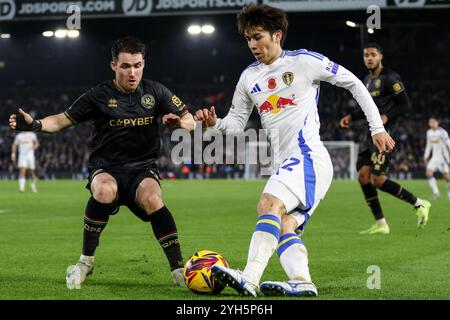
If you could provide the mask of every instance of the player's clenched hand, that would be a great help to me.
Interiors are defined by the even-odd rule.
[[[19,111],[19,115],[13,114],[10,115],[9,122],[9,127],[13,130],[20,130],[21,128],[17,124],[18,121],[22,121],[26,122],[23,124],[27,125],[31,125],[33,121],[33,119],[29,114],[25,112],[20,108],[17,110]],[[22,117],[21,119],[18,117]]]
[[[195,115],[195,120],[200,121],[202,121],[202,126],[203,128],[207,127],[211,127],[215,125],[217,121],[217,116],[215,112],[215,107],[211,107],[209,111],[207,108],[206,108],[198,110]]]
[[[342,118],[341,117],[340,124],[341,128],[343,128],[347,129],[351,126],[348,124],[350,124],[352,117],[350,114],[348,115],[347,115]]]
[[[163,124],[170,129],[172,129],[180,127],[181,123],[181,118],[174,114],[170,113],[165,115],[162,117]]]
[[[392,151],[395,146],[395,142],[390,136],[387,132],[381,132],[372,136],[372,138],[373,142],[380,152],[381,153],[388,153]]]

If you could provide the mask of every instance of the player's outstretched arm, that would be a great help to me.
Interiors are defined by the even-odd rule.
[[[187,113],[181,117],[172,113],[171,113],[164,115],[162,119],[164,125],[171,129],[180,128],[182,128],[189,131],[193,131],[197,125],[191,113]]]
[[[52,115],[47,117],[40,120],[35,120],[27,113],[20,108],[19,107],[18,114],[14,114],[10,115],[9,121],[9,125],[10,129],[14,130],[23,131],[30,131],[50,133],[56,133],[72,125],[72,121],[63,113]]]

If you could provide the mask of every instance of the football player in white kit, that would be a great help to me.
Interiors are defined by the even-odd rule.
[[[31,191],[35,193],[37,192],[36,184],[35,165],[35,151],[39,146],[39,142],[35,133],[33,132],[22,132],[17,134],[14,141],[12,145],[11,159],[14,165],[16,164],[16,154],[18,149],[18,158],[17,165],[19,169],[19,176],[18,180],[19,184],[19,191],[24,193],[25,189],[26,177],[26,172],[28,171],[30,182]]]
[[[446,130],[439,126],[439,122],[437,118],[431,116],[428,121],[429,128],[426,134],[426,146],[424,156],[424,162],[426,165],[426,174],[430,186],[433,192],[433,199],[435,200],[440,197],[440,193],[434,175],[435,172],[440,171],[447,183],[448,189],[448,199],[450,202],[450,177],[449,173],[450,153],[450,139]],[[429,157],[431,152],[431,158]]]
[[[278,132],[279,157],[281,164],[269,179],[260,198],[257,209],[258,214],[256,229],[251,239],[245,271],[216,266],[211,269],[217,282],[231,286],[241,295],[257,296],[262,291],[265,295],[316,296],[317,290],[311,279],[306,248],[299,236],[331,184],[333,173],[331,159],[319,136],[320,123],[317,107],[320,80],[349,89],[362,108],[369,123],[374,143],[381,152],[387,152],[393,149],[395,143],[385,130],[378,110],[367,89],[357,77],[343,67],[320,54],[303,49],[292,51],[284,51],[281,46],[286,36],[288,22],[285,11],[265,5],[249,5],[238,14],[238,31],[243,34],[256,61],[243,71],[236,88],[228,115],[222,119],[217,118],[214,107],[197,111],[196,117],[203,122],[203,127],[212,127],[223,132],[243,131],[254,106],[258,109],[263,127],[271,133]],[[276,250],[279,256],[281,264],[288,277],[288,281],[268,281],[258,284],[270,258]],[[276,144],[271,135],[271,145]]]

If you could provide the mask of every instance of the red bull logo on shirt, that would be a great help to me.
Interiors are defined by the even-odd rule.
[[[267,100],[258,107],[259,113],[262,114],[269,112],[273,114],[277,114],[288,106],[294,106],[298,105],[292,99],[280,97],[276,95],[271,95]]]

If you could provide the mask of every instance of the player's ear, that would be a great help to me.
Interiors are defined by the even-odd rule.
[[[111,61],[110,64],[111,69],[115,72],[116,72],[117,66],[116,62],[115,61]]]
[[[274,40],[279,41],[281,41],[282,35],[282,31],[280,30],[278,30],[274,32]]]

